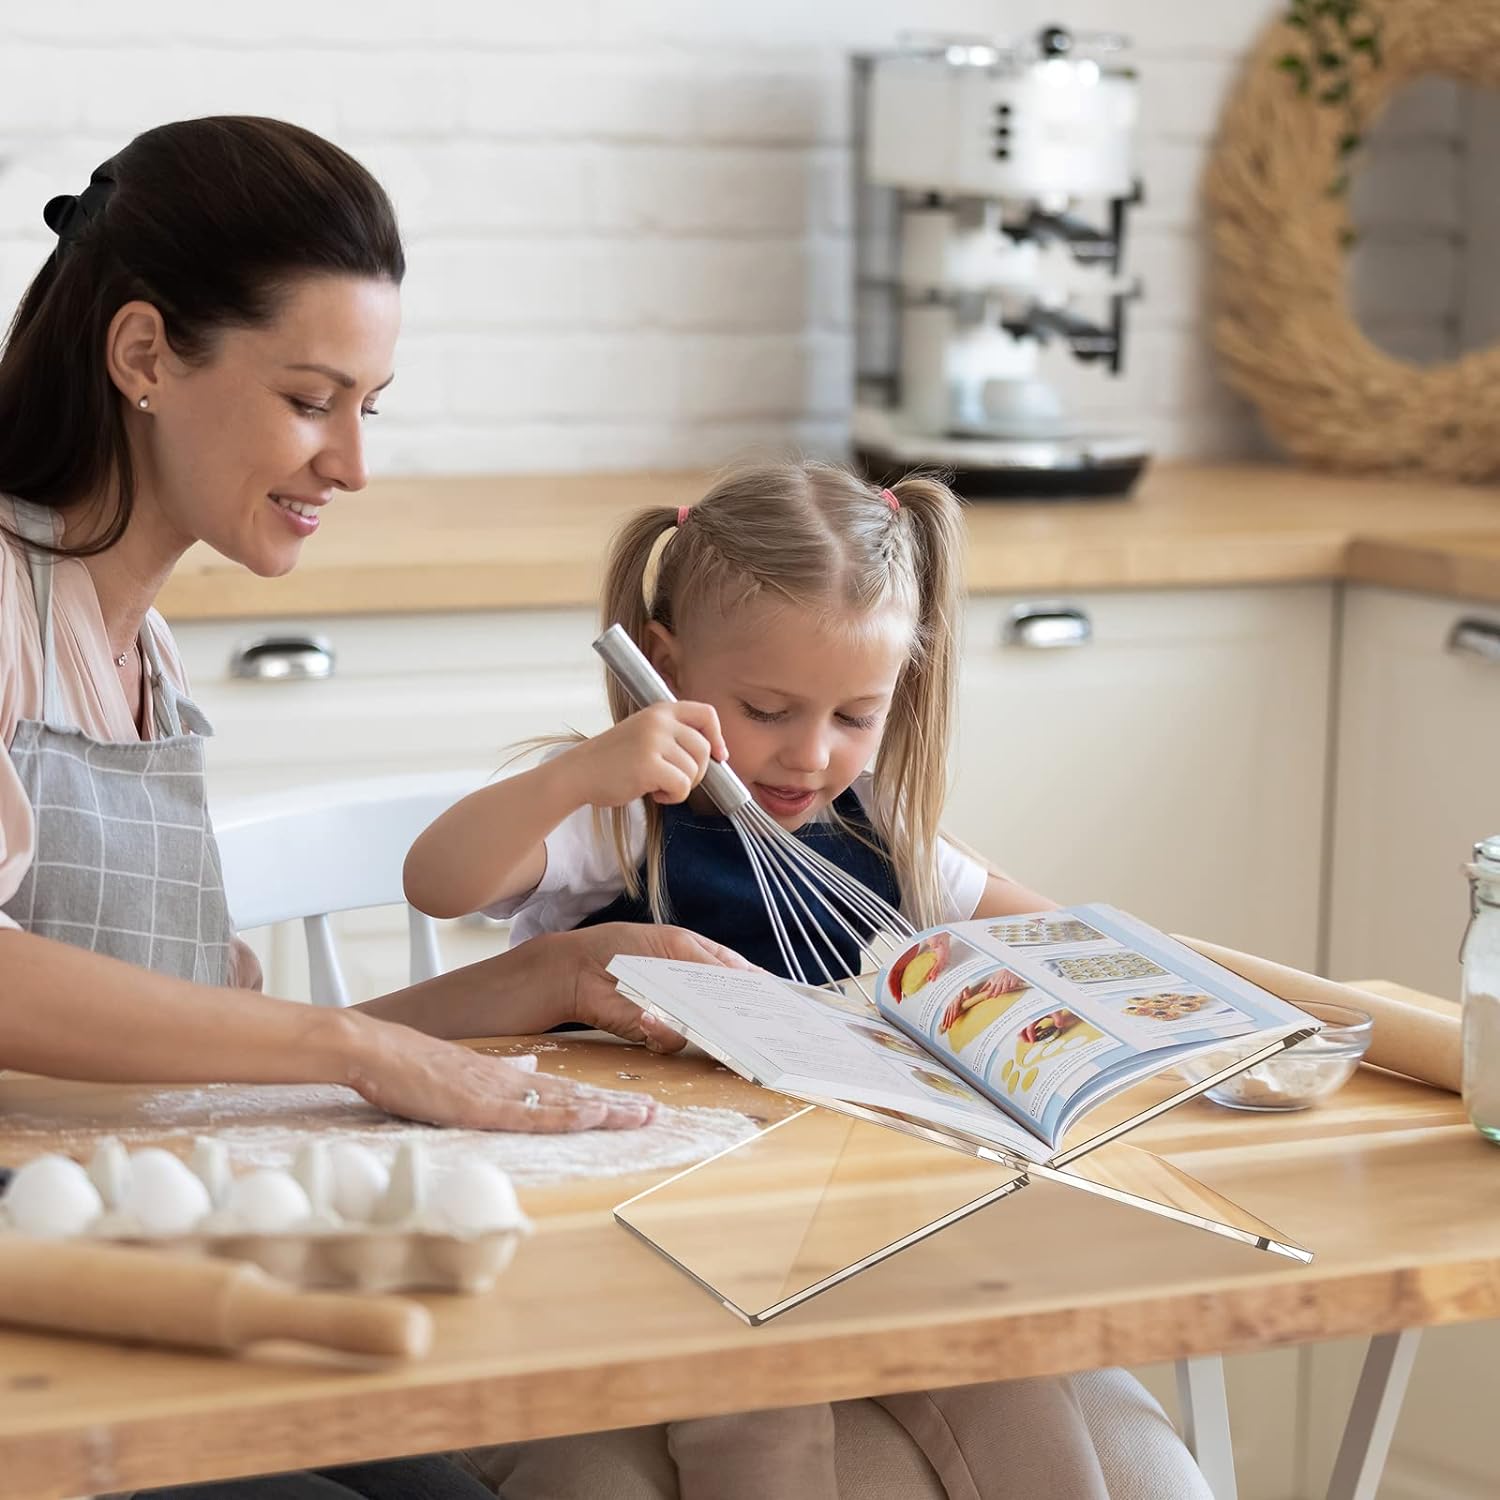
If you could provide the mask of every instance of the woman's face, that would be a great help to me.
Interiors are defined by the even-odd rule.
[[[142,502],[154,509],[154,521],[180,542],[202,541],[260,576],[281,576],[296,565],[302,548],[337,495],[362,489],[367,480],[363,425],[377,410],[379,392],[390,382],[400,319],[399,289],[390,281],[316,274],[292,284],[275,318],[264,327],[223,330],[208,357],[190,364],[170,356],[160,363],[145,419],[139,424]]]

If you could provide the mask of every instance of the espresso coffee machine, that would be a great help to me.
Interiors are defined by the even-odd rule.
[[[1126,306],[1139,291],[1121,269],[1126,213],[1141,198],[1132,158],[1138,91],[1134,72],[1118,60],[1124,40],[1049,27],[1033,38],[1007,45],[953,40],[911,41],[892,52],[854,58],[855,298],[856,348],[853,442],[856,459],[876,479],[924,466],[952,471],[967,496],[1051,497],[1125,494],[1150,456],[1141,438],[1073,420],[1044,367],[1057,353],[1116,375],[1123,366]]]

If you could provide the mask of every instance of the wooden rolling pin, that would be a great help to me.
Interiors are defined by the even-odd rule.
[[[1365,1062],[1456,1093],[1461,1091],[1461,1029],[1458,1017],[1429,1010],[1352,986],[1331,981],[1264,959],[1184,936],[1181,940],[1205,956],[1295,1005],[1304,1000],[1346,1005],[1365,1011],[1374,1022]]]
[[[432,1334],[431,1314],[417,1302],[397,1297],[303,1292],[273,1278],[249,1263],[138,1247],[44,1240],[0,1234],[0,1323],[152,1343],[236,1351],[260,1340],[287,1339],[342,1352],[389,1358],[418,1358],[429,1352]]]

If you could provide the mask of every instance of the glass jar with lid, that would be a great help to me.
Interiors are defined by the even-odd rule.
[[[1471,1122],[1486,1138],[1500,1144],[1500,834],[1474,845],[1473,862],[1466,867],[1470,883],[1470,920],[1461,949],[1462,968],[1463,1098]]]

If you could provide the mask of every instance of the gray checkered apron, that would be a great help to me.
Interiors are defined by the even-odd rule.
[[[42,718],[20,721],[8,752],[35,815],[34,858],[18,889],[2,910],[25,930],[165,973],[215,986],[229,982],[232,932],[207,803],[202,738],[213,731],[199,709],[176,691],[164,672],[149,629],[140,635],[159,739],[101,743],[67,722],[56,677],[51,608],[52,557],[27,548],[42,645],[44,682]],[[28,541],[53,542],[54,512],[17,501],[16,527]]]

